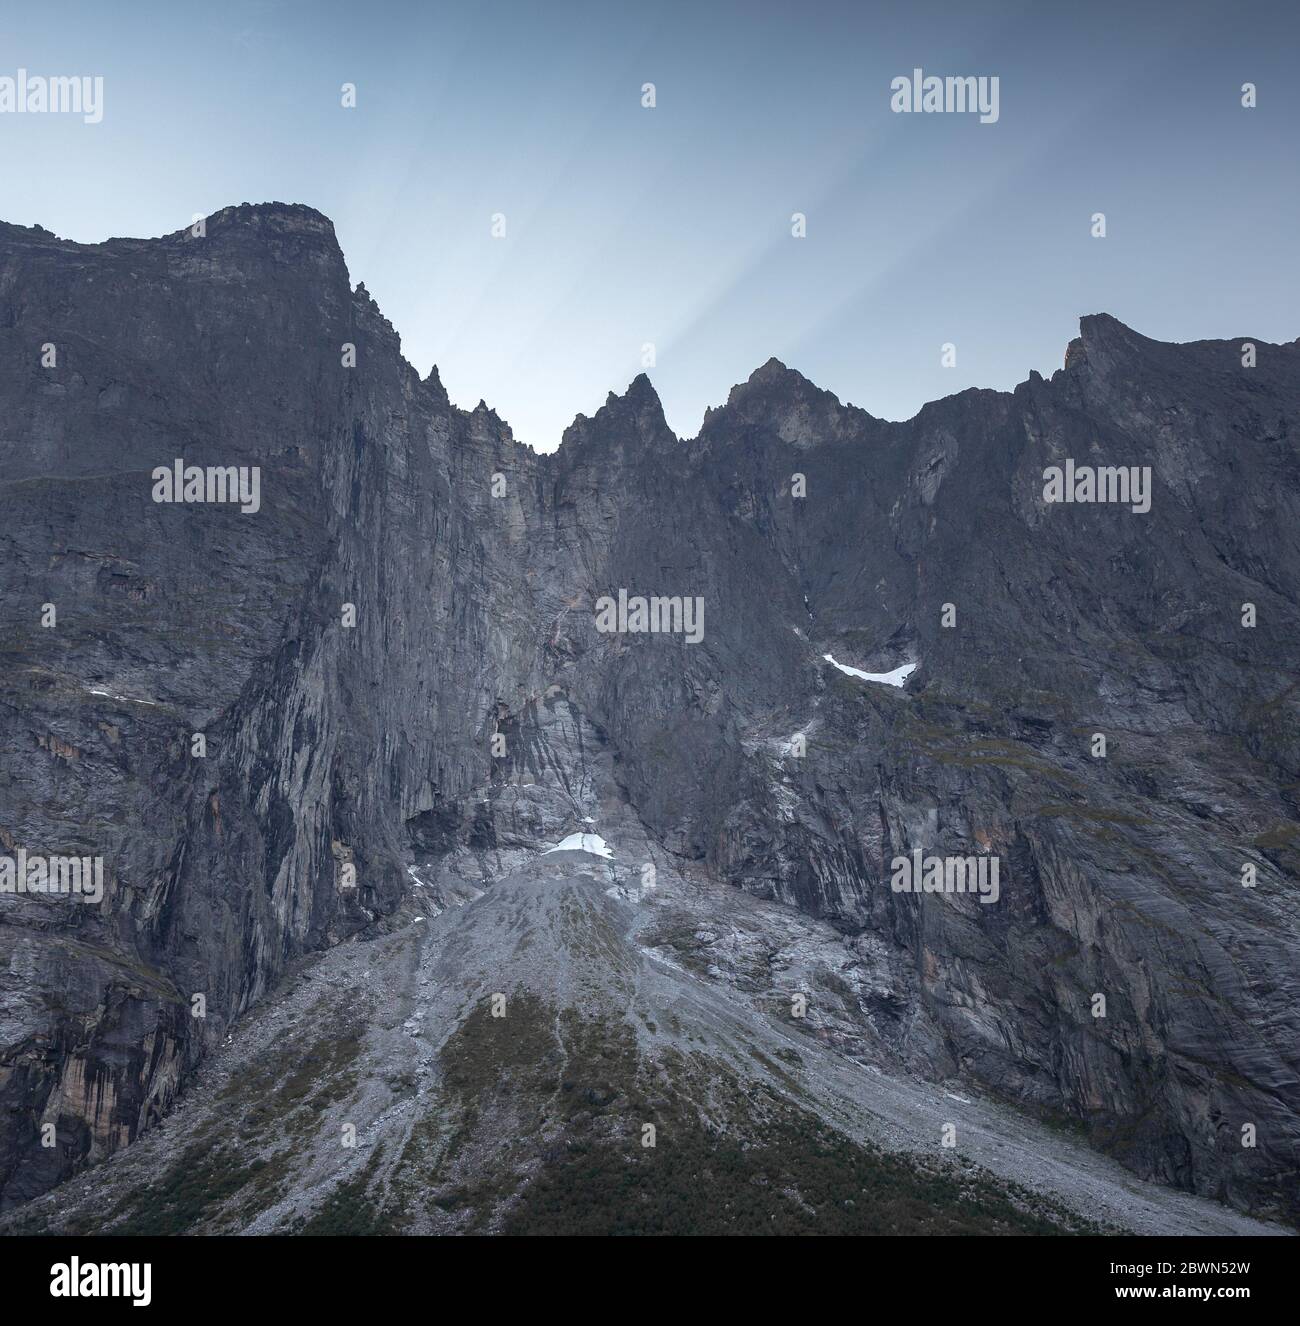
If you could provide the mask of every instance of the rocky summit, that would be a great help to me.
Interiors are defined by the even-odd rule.
[[[0,1216],[10,1232],[790,1232],[1261,1231],[1300,1220],[1300,672],[1300,343],[1152,341],[1104,313],[1085,317],[1052,378],[947,397],[900,424],[872,418],[771,359],[680,440],[644,375],[537,455],[486,404],[466,413],[403,359],[397,334],[346,266],[330,221],[307,206],[233,206],[163,239],[69,243],[42,229],[0,225]]]

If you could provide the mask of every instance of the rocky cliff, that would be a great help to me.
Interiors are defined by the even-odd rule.
[[[722,990],[812,998],[803,1031],[857,1064],[972,1087],[1081,1136],[1141,1175],[1269,1217],[1300,1216],[1300,926],[1296,921],[1300,710],[1293,645],[1300,636],[1300,344],[1154,343],[1105,315],[1086,317],[1060,371],[1007,392],[965,391],[893,424],[846,405],[773,359],[737,388],[690,442],[674,437],[646,377],[568,430],[558,453],[537,456],[484,404],[468,414],[403,360],[397,335],[348,271],[328,220],[309,208],[274,204],[224,209],[196,233],[79,246],[39,230],[0,225],[0,604],[0,848],[103,858],[104,898],[0,892],[0,1206],[14,1207],[141,1136],[304,955],[390,930],[427,888],[447,907],[517,876],[522,863],[603,815],[628,826],[619,868],[692,881],[692,924],[641,938]],[[896,858],[996,858],[998,898],[893,888]],[[229,501],[157,501],[157,469],[176,463],[259,472],[256,510]],[[602,630],[596,605],[621,593],[702,603],[701,631]],[[1051,469],[1094,473],[1124,501],[1045,501]],[[810,923],[820,935],[816,978],[774,961]],[[759,906],[748,922],[710,925],[735,889]],[[902,687],[866,679],[914,664]]]

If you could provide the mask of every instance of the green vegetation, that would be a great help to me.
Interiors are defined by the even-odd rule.
[[[307,1015],[320,1020],[322,1034],[301,1057],[287,1064],[278,1048],[262,1053],[252,1070],[233,1080],[218,1096],[228,1112],[222,1135],[189,1147],[156,1183],[131,1193],[110,1212],[102,1227],[112,1234],[174,1235],[197,1231],[218,1232],[241,1227],[282,1198],[299,1152],[294,1140],[318,1125],[320,1112],[350,1095],[356,1085],[356,1061],[361,1049],[362,1022],[356,1009],[340,1013],[323,1000]],[[345,1184],[326,1209],[336,1225],[349,1221],[361,1228],[367,1215]]]
[[[765,1083],[740,1079],[722,1064],[664,1048],[656,1062],[640,1057],[633,1027],[619,1020],[599,1024],[567,1009],[558,1014],[530,996],[511,996],[506,1017],[494,1019],[485,1007],[475,1011],[450,1039],[441,1056],[449,1096],[442,1117],[424,1122],[421,1154],[437,1151],[425,1205],[464,1232],[494,1230],[510,1234],[1060,1234],[1094,1229],[1060,1207],[963,1162],[898,1156],[847,1139]],[[795,1092],[798,1084],[779,1065],[755,1050],[753,1056],[780,1084]],[[479,1181],[482,1164],[461,1164],[466,1155],[484,1156],[490,1147],[495,1161],[490,1178]],[[646,1124],[654,1125],[654,1146],[643,1145]],[[707,1118],[727,1119],[726,1128],[712,1127]]]
[[[269,1127],[287,1127],[298,1134],[311,1127],[322,1110],[350,1096],[357,1084],[355,1063],[360,1053],[364,1023],[355,1011],[343,1014],[322,1000],[306,1016],[319,1020],[323,1028],[319,1037],[286,1071],[282,1056],[274,1049],[261,1055],[254,1068],[225,1087],[220,1096],[236,1110],[242,1107],[241,1138],[246,1141],[262,1136]]]
[[[799,1102],[802,1088],[789,1069],[801,1061],[794,1047],[749,1052],[756,1068],[741,1074],[716,1057],[666,1044],[644,1054],[634,1022],[615,1013],[600,1021],[518,991],[507,996],[506,1016],[494,1018],[485,1001],[454,1032],[442,1050],[440,1088],[385,1178],[380,1147],[332,1189],[314,1214],[296,1220],[288,1231],[299,1235],[389,1235],[417,1226],[448,1232],[536,1235],[883,1234],[1054,1234],[1097,1231],[1090,1222],[952,1155],[899,1156],[844,1136]],[[235,1230],[282,1198],[300,1152],[294,1138],[325,1104],[352,1090],[360,1041],[358,1028],[342,1020],[299,1061],[284,1066],[270,1053],[225,1094],[231,1118],[222,1138],[192,1146],[151,1187],[133,1192],[96,1225],[111,1233],[164,1235]]]
[[[186,1233],[208,1217],[215,1216],[227,1201],[253,1185],[255,1210],[273,1203],[276,1186],[284,1176],[287,1166],[283,1158],[243,1160],[233,1149],[213,1143],[191,1147],[173,1164],[158,1183],[144,1187],[120,1202],[107,1218],[105,1232],[117,1235],[173,1235]]]
[[[309,1236],[376,1236],[400,1233],[394,1213],[384,1213],[368,1194],[383,1152],[382,1146],[376,1146],[364,1169],[356,1178],[340,1184],[331,1193],[321,1208],[308,1220],[298,1222],[289,1232]]]
[[[571,1145],[565,1157],[535,1178],[503,1223],[503,1232],[516,1234],[630,1235],[809,1234],[848,1235],[923,1234],[1057,1234],[1068,1232],[1063,1213],[968,1169],[932,1169],[849,1142],[810,1116],[791,1112],[768,1127],[766,1141],[754,1146],[683,1120],[659,1132],[654,1149],[593,1143]]]
[[[707,972],[708,964],[701,956],[701,950],[704,946],[695,936],[696,928],[695,924],[684,924],[671,923],[659,927],[654,933],[647,936],[645,942],[649,948],[670,948],[684,969],[701,976]]]

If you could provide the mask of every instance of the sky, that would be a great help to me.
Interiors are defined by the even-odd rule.
[[[1081,314],[1106,311],[1156,339],[1243,338],[1282,342],[1300,337],[1300,3],[1192,0],[1055,3],[638,0],[427,3],[16,4],[0,2],[0,73],[103,76],[103,118],[0,113],[0,218],[84,242],[168,233],[232,203],[305,202],[332,218],[354,283],[363,282],[401,336],[405,355],[423,376],[435,362],[453,401],[469,409],[485,398],[525,441],[549,451],[578,412],[589,415],[645,367],[679,436],[694,436],[705,412],[772,355],[877,417],[908,419],[926,402],[974,386],[1004,388],[1058,367]],[[1000,115],[895,113],[890,83],[920,67],[925,75],[997,77]],[[1256,84],[1256,107],[1241,106],[1245,82]],[[344,83],[356,85],[356,106],[342,106]]]

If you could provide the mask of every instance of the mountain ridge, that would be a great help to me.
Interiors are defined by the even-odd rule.
[[[323,239],[345,273],[349,270],[331,218],[309,204],[275,202],[231,204],[201,219],[205,226],[213,226],[212,239],[228,234],[247,237],[250,221],[264,237],[313,237]],[[1026,378],[1007,389],[975,386],[923,403],[908,420],[884,420],[860,406],[846,404],[834,393],[817,384],[773,355],[741,382],[732,385],[723,404],[707,407],[701,429],[692,436],[674,434],[683,442],[695,442],[704,432],[710,416],[727,407],[746,388],[795,383],[804,385],[815,397],[832,400],[839,409],[856,411],[869,419],[888,424],[909,424],[925,411],[968,392],[991,392],[1000,395],[1014,395],[1043,376],[1031,368]],[[1145,336],[1108,312],[1079,315],[1079,335],[1066,346],[1067,362],[1073,345],[1083,355],[1090,340],[1095,346],[1131,345],[1205,347],[1239,345],[1248,341],[1263,349],[1279,350],[1300,346],[1300,337],[1288,342],[1273,342],[1250,336],[1167,342]],[[15,238],[31,233],[43,243],[90,254],[98,251],[136,253],[155,245],[184,245],[194,238],[191,227],[183,227],[154,238],[116,237],[89,243],[64,239],[38,224],[26,227],[0,219],[0,233]],[[621,393],[610,389],[605,404],[628,397],[643,379],[662,412],[662,405],[648,372],[638,372]],[[366,302],[401,345],[401,337],[361,281],[352,293]],[[436,391],[445,393],[436,362],[422,378],[403,354],[402,361],[424,386],[432,382]],[[564,444],[563,433],[559,444],[550,451],[542,451],[525,439],[518,442],[541,455],[553,454]],[[573,424],[588,417],[577,411]],[[481,399],[480,406],[493,409]],[[1065,369],[1057,369],[1049,380]]]
[[[802,990],[813,1010],[794,1030],[884,1073],[971,1085],[1012,1107],[1071,1127],[1138,1174],[1267,1217],[1294,1219],[1299,1132],[1296,896],[1300,725],[1293,647],[1300,630],[1300,355],[1264,344],[1254,370],[1228,340],[1166,345],[1089,314],[1074,365],[1004,392],[974,389],[929,404],[909,422],[878,421],[768,360],[684,443],[671,434],[648,377],[571,426],[558,452],[535,453],[487,406],[464,412],[401,356],[400,339],[312,214],[228,209],[207,237],[80,247],[0,228],[0,401],[6,416],[0,592],[10,629],[0,651],[0,841],[8,851],[93,849],[107,864],[103,906],[0,895],[0,1206],[20,1205],[151,1132],[206,1063],[303,960],[412,925],[428,889],[443,913],[509,879],[528,915],[538,853],[594,821],[615,850],[660,870],[667,908],[641,897],[631,933],[705,982],[713,1001],[755,998],[772,1019]],[[997,853],[1005,871],[1000,904],[892,891],[889,862],[918,848],[943,856]],[[256,514],[152,500],[148,473],[182,455],[188,463],[261,467],[262,505]],[[1044,468],[1064,463],[1151,467],[1151,509],[1043,502]],[[595,600],[619,592],[699,598],[706,606],[701,640],[600,631]],[[824,654],[871,674],[917,664],[903,689],[841,674]],[[474,1010],[440,1006],[437,1043]]]

